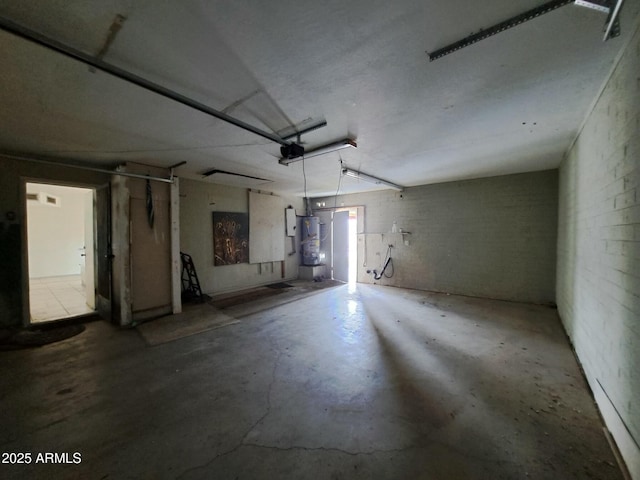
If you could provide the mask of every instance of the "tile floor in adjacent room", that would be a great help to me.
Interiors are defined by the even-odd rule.
[[[68,454],[69,464],[0,465],[0,478],[7,479],[279,479],[423,479],[427,480],[512,479],[623,479],[603,432],[603,425],[554,308],[361,284],[335,286],[293,297],[286,293],[219,310],[209,303],[187,306],[185,314],[174,316],[176,330],[167,336],[169,318],[158,323],[160,341],[149,342],[153,322],[145,324],[146,331],[119,328],[101,320],[86,324],[86,331],[72,338],[33,349],[0,351],[0,451]],[[192,320],[199,331],[183,327]]]
[[[56,277],[34,278],[29,280],[29,294],[31,318],[32,323],[43,322],[90,313],[94,311],[86,303],[86,298],[80,275],[69,275]]]

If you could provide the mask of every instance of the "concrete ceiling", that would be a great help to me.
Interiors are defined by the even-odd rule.
[[[106,62],[128,70],[264,130],[279,133],[326,120],[327,126],[301,137],[307,150],[348,136],[357,140],[358,147],[305,160],[308,196],[334,194],[338,186],[341,159],[348,166],[405,186],[556,168],[571,143],[632,28],[640,8],[640,0],[626,0],[621,14],[622,35],[603,44],[601,34],[606,15],[571,4],[431,63],[427,53],[545,2],[541,0],[395,0],[333,0],[322,2],[302,0],[167,1],[149,0],[25,0],[0,2],[0,15],[87,53],[100,55],[117,14],[126,18],[103,57]],[[286,194],[304,195],[302,161],[286,167],[278,164],[279,145],[0,30],[0,151],[22,152],[112,167],[127,160],[162,166],[188,161],[175,172],[182,177],[201,179],[205,170],[217,169],[271,180],[258,188]],[[374,185],[344,177],[339,188],[344,193],[376,189]]]

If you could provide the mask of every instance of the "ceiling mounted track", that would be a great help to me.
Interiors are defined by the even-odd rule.
[[[609,13],[608,25],[604,40],[617,36],[619,34],[618,14],[623,0],[618,0],[615,10],[611,12],[611,0],[552,0],[540,6],[527,11],[467,37],[427,54],[428,54],[430,61],[433,61],[507,30],[564,6],[570,4],[589,7],[605,13]],[[614,24],[618,25],[618,28],[613,27]]]
[[[292,163],[317,156],[333,152],[347,148],[357,148],[357,143],[353,140],[349,138],[345,138],[345,139],[322,146],[314,148],[306,152],[304,152],[300,155],[287,151],[285,147],[281,148],[281,152],[283,157],[279,159],[279,164],[287,166]]]
[[[217,174],[222,174],[240,177],[246,178],[254,180],[259,180],[267,182],[270,182],[270,180],[258,177],[238,173],[217,169],[212,169],[202,173],[203,178],[211,176]]]
[[[61,162],[54,158],[41,156],[33,154],[27,155],[8,152],[0,152],[0,157],[29,162],[47,165],[60,168],[66,168],[77,169],[114,175],[142,179],[167,183],[174,183],[174,169],[187,163],[186,161],[180,162],[167,168],[170,170],[170,178],[152,176],[148,175],[132,173],[121,171],[119,166],[115,170],[93,167],[88,165],[76,164]]]
[[[118,67],[91,56],[83,52],[0,16],[0,28],[15,35],[100,70],[145,89],[209,115],[286,147],[297,147],[303,151],[303,147],[283,139],[275,134],[267,132],[199,102],[151,81]]]

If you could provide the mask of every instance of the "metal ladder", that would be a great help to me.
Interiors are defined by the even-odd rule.
[[[199,301],[203,301],[203,297],[200,285],[191,255],[181,252],[180,253],[182,264],[181,283],[182,281],[182,299],[186,301],[193,299],[198,299]]]

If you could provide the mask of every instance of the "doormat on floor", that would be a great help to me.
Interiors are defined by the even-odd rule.
[[[137,326],[136,328],[147,344],[153,346],[162,344],[218,328],[234,324],[239,323],[239,320],[225,314],[205,303],[192,306],[184,311],[183,313],[171,315],[147,322]]]
[[[253,290],[228,297],[211,300],[209,304],[217,308],[223,309],[243,304],[267,297],[268,297],[280,294],[284,292],[284,288],[260,288],[262,289]]]
[[[284,282],[279,282],[281,283],[276,283],[267,285],[268,288],[277,289],[292,288],[293,286],[289,284]]]
[[[40,330],[19,330],[9,335],[4,335],[0,344],[0,350],[9,350],[32,347],[37,347],[64,340],[82,333],[85,329],[85,325],[66,325],[61,327],[48,328]]]

